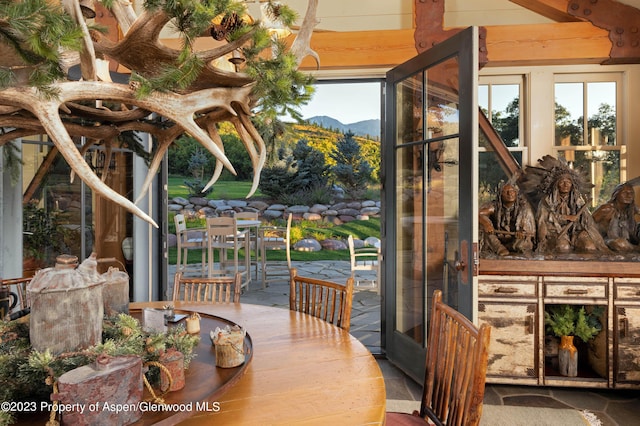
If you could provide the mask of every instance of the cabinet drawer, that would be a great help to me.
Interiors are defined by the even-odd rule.
[[[636,278],[614,278],[614,285],[615,291],[614,295],[617,300],[621,299],[624,300],[640,301],[640,279]]]
[[[496,276],[487,275],[480,276],[478,281],[479,285],[478,290],[479,297],[537,297],[538,276]]]
[[[577,298],[607,298],[608,277],[544,277],[544,297]]]

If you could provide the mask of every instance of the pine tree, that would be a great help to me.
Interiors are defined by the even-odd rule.
[[[367,188],[368,183],[371,181],[372,169],[370,165],[362,156],[360,146],[354,138],[354,134],[349,130],[342,138],[339,139],[336,145],[336,150],[329,155],[337,164],[332,167],[332,171],[336,178],[337,182],[343,186],[347,194],[354,198],[359,198]]]

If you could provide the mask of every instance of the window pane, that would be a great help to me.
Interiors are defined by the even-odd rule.
[[[489,85],[478,85],[478,104],[479,106],[487,117],[490,117],[489,110]]]
[[[555,142],[556,146],[575,146],[584,144],[583,131],[583,120],[584,114],[583,107],[584,103],[583,98],[583,83],[555,83]]]
[[[414,141],[423,140],[423,74],[419,73],[399,83],[396,90],[397,96],[397,136],[396,145],[400,145]]]
[[[414,339],[418,343],[423,344],[423,312],[425,296],[424,281],[424,192],[424,145],[414,145],[398,149],[397,154],[397,185],[396,192],[397,196],[395,207],[398,219],[396,233],[397,250],[395,254],[398,282],[396,289],[397,304],[396,309],[396,330]]]
[[[427,114],[428,138],[436,138],[459,133],[459,109],[458,105],[459,101],[457,92],[451,90],[450,85],[452,81],[458,81],[457,75],[458,69],[457,59],[450,59],[431,68],[427,73]]]
[[[588,131],[589,139],[589,143],[593,145],[616,145],[616,82],[595,82],[587,84]]]
[[[520,142],[519,133],[519,120],[520,116],[519,93],[519,86],[515,84],[510,84],[506,85],[491,85],[491,123],[505,143],[507,147],[518,147]]]

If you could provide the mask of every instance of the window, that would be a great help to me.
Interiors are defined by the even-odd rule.
[[[592,190],[592,205],[596,206],[606,202],[615,187],[621,180],[620,164],[623,147],[618,136],[619,122],[618,112],[621,87],[621,73],[600,73],[596,74],[555,74],[554,95],[555,100],[554,117],[554,149],[556,157],[563,158],[574,168],[582,168],[594,186]]]
[[[521,119],[523,92],[523,77],[519,75],[512,76],[489,76],[481,78],[478,88],[478,100],[479,106],[519,165],[523,166],[523,160],[526,156],[526,148],[523,136],[523,120]],[[484,134],[480,131],[479,136],[479,204],[481,205],[493,199],[498,185],[502,181],[506,181],[509,177],[502,168]]]

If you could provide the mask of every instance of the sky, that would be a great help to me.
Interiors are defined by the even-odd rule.
[[[317,83],[315,92],[309,104],[300,108],[303,118],[307,119],[316,116],[328,116],[338,120],[344,124],[348,124],[371,119],[380,119],[381,100],[380,95],[380,82],[368,82],[366,83]]]
[[[328,116],[338,120],[344,124],[348,124],[371,119],[380,119],[381,98],[379,82],[349,83],[319,83],[315,84],[316,90],[310,103],[300,108],[302,116],[306,119],[316,116]],[[556,89],[556,100],[567,108],[575,119],[582,115],[582,84],[578,82],[578,87],[574,84],[557,84]],[[615,83],[608,82],[604,83],[588,83],[588,103],[587,108],[589,116],[595,114],[600,104],[605,102],[615,106]],[[493,110],[504,111],[507,105],[517,94],[517,87],[510,85],[504,86],[505,93],[501,92],[501,85],[494,85]],[[481,94],[480,104],[483,99]]]

